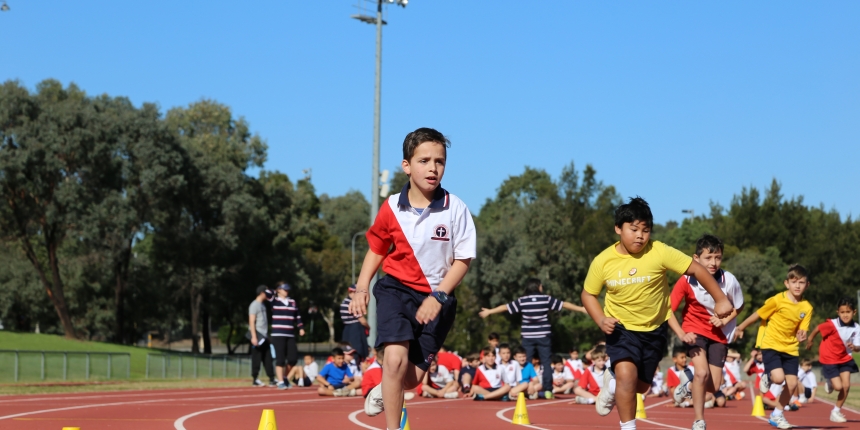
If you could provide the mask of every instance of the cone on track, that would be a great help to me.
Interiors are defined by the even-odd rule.
[[[262,414],[260,422],[257,430],[277,430],[277,428],[274,411],[271,409],[265,409]]]
[[[402,409],[400,425],[401,430],[411,430],[410,427],[408,420],[408,415],[406,407],[406,402],[404,401]]]
[[[517,398],[517,402],[512,420],[512,424],[517,425],[531,425],[529,418],[526,406],[526,402],[524,393],[520,392]]]
[[[80,430],[80,428],[78,427],[63,427],[63,430]]]
[[[638,419],[647,419],[647,417],[643,399],[644,395],[637,393],[636,398],[637,400],[637,404],[635,418]]]
[[[766,416],[764,408],[763,400],[761,395],[756,395],[752,412],[751,416],[758,417],[762,417]]]

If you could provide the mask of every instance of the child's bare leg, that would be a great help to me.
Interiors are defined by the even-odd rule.
[[[422,385],[422,391],[429,394],[434,397],[442,397],[443,393],[440,392],[441,390],[433,388],[427,384],[423,384],[425,385]]]
[[[781,406],[789,405],[792,394],[797,385],[797,375],[784,375],[784,379],[786,384],[785,389],[781,394],[779,400]]]
[[[528,382],[524,382],[517,385],[511,388],[510,393],[509,393],[512,398],[516,396],[518,396],[519,393],[523,392],[527,392],[529,387],[529,383]]]
[[[333,396],[334,394],[334,388],[330,387],[319,386],[318,390],[318,394],[321,396]]]
[[[690,385],[694,410],[695,420],[704,420],[704,408],[706,387],[707,383],[711,376],[706,353],[702,348],[694,348],[688,351],[692,359],[692,363],[695,370],[693,380]]]
[[[596,396],[595,396],[586,390],[580,387],[581,386],[578,386],[574,387],[574,394],[581,397],[588,399],[595,399],[596,401]]]
[[[569,391],[570,390],[572,391],[575,386],[575,385],[574,381],[568,381],[563,384],[560,388],[560,392],[564,393]]]
[[[473,385],[470,390],[469,394],[467,395],[470,397],[475,397],[475,395],[480,395],[485,396],[489,394],[490,392],[482,387]]]
[[[382,388],[383,402],[387,426],[391,429],[399,429],[401,412],[403,401],[404,388],[410,389],[415,387],[423,378],[423,372],[408,361],[409,341],[386,343],[383,369]],[[421,379],[417,378],[416,371],[420,371]]]
[[[464,388],[467,387],[471,387],[472,377],[469,373],[464,373],[461,378],[461,382]]]
[[[485,400],[492,400],[499,399],[510,392],[511,387],[504,383],[501,387],[489,393],[484,395]]]
[[[530,381],[529,384],[528,389],[528,393],[529,395],[533,394],[538,393],[543,390],[542,383],[538,381]]]
[[[628,360],[622,360],[618,362],[614,362],[614,370],[616,378],[616,389],[615,398],[620,420],[623,424],[635,419],[637,387],[639,382],[638,377],[638,370],[636,364]]]

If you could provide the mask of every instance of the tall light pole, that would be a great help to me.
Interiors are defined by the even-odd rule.
[[[382,18],[383,3],[393,3],[405,8],[409,0],[375,0],[376,6],[376,17],[362,14],[361,0],[359,0],[358,8],[360,13],[351,16],[363,22],[376,25],[376,62],[375,85],[374,116],[374,130],[371,181],[370,222],[371,226],[375,220],[380,204],[380,180],[379,161],[381,126],[381,88],[382,44],[382,26],[386,24]],[[367,318],[370,328],[369,343],[373,348],[376,338],[376,300],[371,291],[377,280],[375,274],[371,281],[369,295],[370,300]]]

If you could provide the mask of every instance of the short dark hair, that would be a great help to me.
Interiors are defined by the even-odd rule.
[[[256,288],[256,292],[257,296],[258,296],[268,290],[268,287],[265,285],[260,285]]]
[[[335,357],[340,356],[344,356],[344,351],[340,347],[336,347],[332,349],[332,356]]]
[[[675,347],[673,350],[672,356],[673,358],[676,357],[681,354],[685,354],[685,356],[687,352],[686,348],[682,347]]]
[[[642,198],[638,196],[629,199],[628,203],[618,206],[615,211],[615,226],[621,228],[624,223],[632,223],[636,221],[644,222],[648,228],[653,228],[653,215],[647,202]]]
[[[404,140],[403,147],[403,159],[409,161],[414,154],[415,148],[425,142],[434,142],[443,145],[446,149],[446,153],[451,144],[449,139],[437,130],[430,128],[423,127],[417,129],[414,131],[407,134]]]
[[[492,354],[494,357],[495,355],[495,351],[493,347],[487,346],[482,349],[483,356],[486,356]]]
[[[569,349],[569,353],[576,352],[578,353],[579,351],[578,347],[574,346],[573,346]]]
[[[713,235],[709,234],[705,234],[697,240],[696,245],[696,249],[695,254],[700,257],[706,249],[709,253],[715,253],[719,250],[721,254],[725,248],[721,239]]]
[[[527,354],[527,353],[526,349],[522,346],[518,346],[518,347],[514,349],[514,355],[519,354]]]
[[[786,280],[789,280],[803,278],[807,278],[809,281],[809,273],[807,269],[803,266],[799,264],[794,264],[789,267],[788,272],[786,276]]]
[[[503,349],[508,349],[510,352],[511,348],[510,345],[507,343],[501,343],[499,346],[499,351],[501,351]]]
[[[472,352],[474,353],[469,353],[465,358],[467,362],[471,362],[480,360],[480,356],[479,353],[476,353]]]
[[[488,340],[498,340],[500,339],[499,334],[495,332],[491,332],[488,336]]]
[[[551,359],[551,364],[553,365],[563,363],[563,361],[562,357],[556,354],[557,355],[553,355]]]
[[[848,306],[852,311],[856,310],[856,307],[854,301],[849,297],[845,296],[841,298],[840,298],[838,302],[837,303],[837,311],[840,307],[844,306]]]
[[[530,278],[526,280],[525,295],[540,294],[540,287],[542,283],[540,279],[534,278]]]

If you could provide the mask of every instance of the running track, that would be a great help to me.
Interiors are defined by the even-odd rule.
[[[229,388],[225,389],[197,389],[16,396],[0,397],[0,430],[60,429],[65,426],[76,426],[84,430],[122,429],[137,430],[176,430],[253,429],[258,425],[262,409],[274,409],[280,430],[290,429],[323,428],[385,429],[382,416],[370,418],[363,414],[363,398],[320,398],[313,389],[295,389],[283,392],[267,388]],[[416,398],[408,404],[410,427],[416,430],[433,428],[456,429],[516,428],[509,423],[516,402],[483,402]],[[529,401],[528,408],[532,428],[549,430],[581,428],[596,429],[618,429],[618,417],[615,411],[607,417],[598,417],[593,406],[572,404],[572,396],[551,401]],[[771,429],[764,420],[750,416],[752,402],[745,400],[728,402],[728,408],[705,411],[709,430]],[[689,429],[693,419],[693,410],[668,407],[666,398],[646,400],[647,420],[638,420],[638,430]],[[788,420],[798,428],[815,429],[860,429],[860,412],[843,410],[850,421],[844,424],[831,423],[828,418],[832,405],[817,401],[796,412],[788,412]]]

